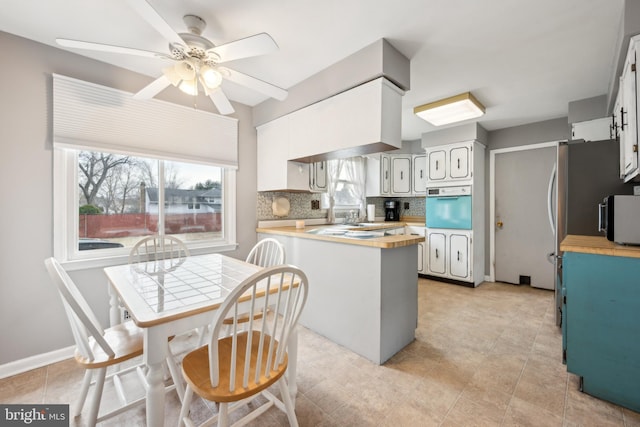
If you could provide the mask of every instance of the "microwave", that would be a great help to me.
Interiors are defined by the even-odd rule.
[[[607,239],[616,243],[625,244],[640,245],[640,196],[628,195],[612,195],[604,198],[603,202],[599,204],[599,224],[598,229],[605,233]]]

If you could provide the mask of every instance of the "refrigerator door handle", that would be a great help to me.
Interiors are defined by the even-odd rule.
[[[553,235],[555,236],[556,232],[554,217],[553,212],[553,192],[557,169],[557,165],[555,163],[550,176],[548,187],[548,217],[551,230]]]

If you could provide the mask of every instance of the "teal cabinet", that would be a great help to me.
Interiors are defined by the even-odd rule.
[[[566,251],[563,256],[563,320],[562,324],[564,355],[568,371],[581,377],[581,386],[583,392],[633,410],[640,413],[640,258],[600,255]]]

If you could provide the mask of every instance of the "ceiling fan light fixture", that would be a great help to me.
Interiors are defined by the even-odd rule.
[[[187,61],[181,61],[176,63],[174,67],[176,72],[182,80],[193,80],[196,74],[196,71],[192,65]]]
[[[440,100],[419,106],[414,107],[414,114],[423,119],[436,126],[440,126],[480,117],[485,114],[485,107],[469,92],[461,94]]]
[[[208,65],[205,65],[200,68],[200,74],[202,78],[203,84],[206,88],[210,89],[214,89],[220,86],[222,82],[222,77],[221,73],[216,70]]]
[[[189,80],[183,80],[179,83],[178,88],[183,92],[189,95],[193,96],[197,96],[198,94],[198,90],[197,79],[193,78],[195,79]]]
[[[162,70],[163,74],[169,81],[173,86],[177,87],[181,81],[182,80],[178,74],[175,69],[175,66],[170,66],[172,67],[167,67]]]

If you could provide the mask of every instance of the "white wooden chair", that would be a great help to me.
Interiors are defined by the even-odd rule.
[[[271,238],[267,238],[258,242],[250,251],[245,261],[263,267],[268,267],[285,264],[285,252],[284,247],[278,240]],[[208,326],[201,329],[199,334],[198,347],[203,346],[208,330]],[[239,318],[240,323],[248,322],[248,316],[244,315]],[[225,324],[228,330],[231,323],[231,319],[225,319]],[[256,320],[262,317],[262,313],[256,313],[255,318]]]
[[[186,257],[190,256],[189,250],[183,241],[171,235],[165,235],[163,236],[155,235],[145,237],[136,243],[130,252],[129,257],[129,264],[135,264],[147,261],[167,261],[169,265],[167,268],[174,264],[182,263]]]
[[[187,354],[182,361],[182,372],[187,384],[180,416],[179,425],[193,425],[189,416],[189,410],[194,393],[207,400],[219,403],[219,412],[203,424],[210,425],[217,420],[219,427],[228,425],[228,414],[259,395],[265,396],[266,401],[233,425],[242,425],[255,418],[274,405],[287,414],[290,426],[298,425],[285,374],[288,365],[287,348],[289,339],[307,299],[308,281],[304,272],[294,266],[280,265],[261,270],[250,277],[230,293],[220,308],[212,325],[212,334],[208,344]],[[238,319],[244,313],[250,314],[245,330],[240,331]],[[230,336],[225,333],[223,321],[228,318],[233,318]],[[279,386],[280,400],[267,389],[276,382]],[[259,321],[255,321],[252,313],[270,313]]]
[[[252,249],[246,258],[246,262],[264,267],[268,267],[276,265],[281,265],[285,263],[285,251],[283,245],[278,240],[271,238],[267,238],[258,242]]]
[[[72,416],[76,417],[81,414],[90,386],[94,385],[95,389],[91,401],[87,425],[93,426],[97,423],[121,413],[145,401],[144,397],[129,401],[125,395],[120,376],[129,373],[137,373],[144,388],[146,384],[142,364],[134,365],[107,375],[107,368],[111,367],[120,368],[120,364],[143,354],[143,331],[131,321],[121,323],[104,330],[94,313],[70,277],[55,258],[47,258],[45,262],[45,266],[61,297],[71,328],[76,345],[75,361],[86,370],[78,402]],[[106,379],[112,380],[121,407],[99,416],[100,403]],[[174,384],[182,384],[178,369],[170,352],[166,361],[174,381],[165,391],[176,389],[182,399],[182,389]]]

